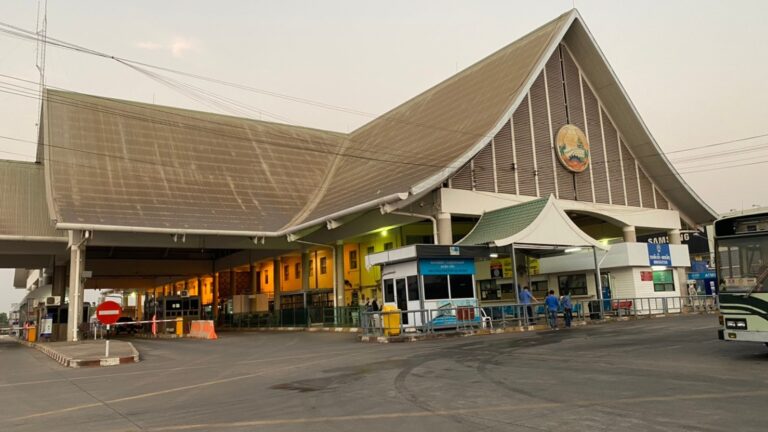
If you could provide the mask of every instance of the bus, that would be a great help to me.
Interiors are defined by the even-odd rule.
[[[714,223],[714,233],[719,291],[720,314],[719,318],[720,328],[718,332],[719,339],[729,341],[761,342],[768,345],[768,212],[724,217]]]

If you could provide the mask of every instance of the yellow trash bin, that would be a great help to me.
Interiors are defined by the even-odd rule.
[[[35,343],[37,339],[37,333],[36,326],[34,325],[30,325],[28,329],[27,337],[27,341],[33,343]]]
[[[396,336],[400,335],[400,325],[401,315],[399,310],[394,306],[389,305],[385,305],[382,309],[383,322],[384,332],[385,336]]]

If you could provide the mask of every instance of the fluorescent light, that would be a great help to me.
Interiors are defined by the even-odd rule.
[[[489,256],[491,258],[498,258],[498,253],[490,253]]]
[[[389,230],[385,229],[381,231],[381,235],[382,237],[386,237],[388,233],[388,231]]]
[[[582,248],[578,247],[574,247],[576,248],[568,248],[563,251],[566,253],[572,253],[576,252],[581,251]]]
[[[655,271],[660,271],[667,270],[667,267],[665,266],[651,266],[652,270]]]

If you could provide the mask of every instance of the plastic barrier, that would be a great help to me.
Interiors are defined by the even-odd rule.
[[[389,305],[385,305],[382,310],[384,333],[387,336],[396,336],[400,335],[400,324],[401,316],[400,312],[396,307]]]
[[[196,320],[191,322],[190,332],[188,336],[193,338],[208,339],[217,339],[214,327],[214,322],[210,320]]]

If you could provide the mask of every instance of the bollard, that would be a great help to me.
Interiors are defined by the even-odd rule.
[[[183,335],[183,318],[181,317],[177,317],[176,320],[176,335],[180,337]]]

